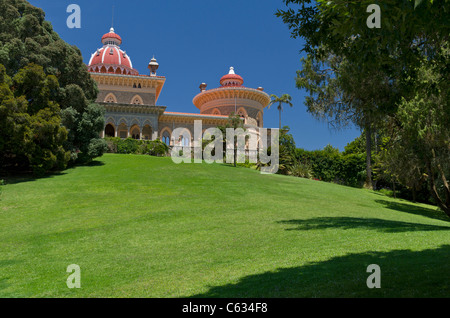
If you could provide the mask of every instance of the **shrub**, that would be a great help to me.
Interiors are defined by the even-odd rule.
[[[108,153],[133,154],[139,154],[155,156],[164,156],[168,154],[169,148],[166,144],[159,140],[160,139],[149,141],[151,140],[136,140],[131,138],[123,139],[116,137],[105,137],[107,148]]]
[[[149,150],[148,154],[154,156],[166,156],[169,151],[169,147],[163,142],[157,139],[157,140],[150,141],[148,145],[149,145]]]
[[[347,154],[339,152],[339,150],[330,146],[328,146],[321,150],[309,151],[298,148],[295,153],[296,161],[310,168],[311,177],[322,181],[333,182],[340,184],[356,187],[360,187],[364,183],[365,177],[365,155],[362,153],[355,154],[353,153]],[[298,171],[290,173],[293,175],[301,173],[301,167],[295,167],[294,163],[289,171]]]
[[[300,161],[295,161],[293,165],[291,165],[288,169],[288,175],[310,179],[313,177],[312,168],[309,164],[298,162]]]
[[[107,145],[107,152],[110,153],[118,153],[118,145],[121,140],[121,138],[117,137],[109,137],[105,138]]]
[[[139,145],[137,140],[131,138],[127,138],[127,139],[122,140],[118,143],[117,152],[121,154],[136,154],[138,150]]]

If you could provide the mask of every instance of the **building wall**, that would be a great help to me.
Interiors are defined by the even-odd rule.
[[[258,126],[257,125],[258,116],[260,116],[260,123],[259,127],[263,127],[263,107],[255,102],[255,104],[243,103],[242,101],[238,101],[235,107],[233,99],[233,104],[231,105],[225,101],[217,103],[212,104],[212,106],[207,108],[207,110],[203,111],[202,110],[202,114],[214,114],[217,109],[221,115],[225,115],[227,116],[236,111],[238,112],[242,109],[244,109],[247,116],[246,124]],[[248,102],[253,102],[252,100]]]
[[[179,121],[181,120],[173,121],[162,121],[158,122],[159,128],[158,136],[162,137],[164,132],[165,131],[170,132],[169,133],[172,138],[172,134],[175,129],[180,128],[185,128],[189,133],[192,141],[194,137],[194,122],[190,119],[185,120],[187,121]],[[218,124],[207,124],[203,122],[202,125],[202,134],[206,129],[211,128],[217,127],[220,125]],[[171,144],[172,146],[174,141],[171,137]],[[225,123],[221,123],[222,126]],[[200,119],[195,119],[198,120]]]
[[[121,127],[126,127],[128,134],[128,138],[130,135],[130,129],[135,125],[139,128],[141,135],[145,126],[148,125],[152,128],[152,139],[156,139],[158,136],[158,132],[159,128],[158,123],[158,114],[144,114],[124,113],[106,112],[105,117],[105,127],[109,124],[113,125],[117,137],[127,138],[118,134],[119,127],[122,125],[125,125]]]
[[[110,93],[114,94],[115,98],[117,99],[117,103],[128,104],[132,104],[133,98],[137,95],[142,98],[143,104],[153,106],[155,106],[155,98],[156,96],[154,92],[146,92],[142,90],[138,89],[130,89],[130,91],[126,91],[114,89],[108,89],[104,90],[102,88],[99,92],[97,99],[97,102],[106,102],[106,98]]]

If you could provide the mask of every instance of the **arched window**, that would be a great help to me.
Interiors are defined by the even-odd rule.
[[[242,108],[242,107],[238,109],[237,113],[239,116],[240,117],[244,119],[244,123],[247,123],[247,115],[248,117],[247,113],[244,108]]]
[[[179,134],[178,140],[176,140],[174,141],[175,145],[179,146],[188,147],[191,145],[191,132],[186,128],[182,128]]]
[[[128,129],[126,124],[125,123],[121,123],[118,128],[118,136],[121,138],[127,138],[128,136]]]
[[[185,136],[181,135],[179,141],[180,145],[184,147],[188,147],[190,144],[190,138],[187,136]]]
[[[162,140],[166,145],[170,146],[170,133],[168,131],[164,131],[163,135],[162,136]]]
[[[141,139],[139,126],[135,125],[130,129],[131,137],[134,139]]]
[[[142,131],[142,138],[146,140],[151,140],[152,138],[152,129],[149,125],[145,125]]]
[[[131,103],[131,104],[142,105],[144,104],[142,99],[139,95],[135,95],[132,100]]]
[[[112,93],[111,93],[107,95],[104,102],[109,103],[117,103],[117,100],[114,94]]]
[[[111,124],[107,124],[105,128],[105,136],[108,137],[115,137],[115,130],[113,125]]]

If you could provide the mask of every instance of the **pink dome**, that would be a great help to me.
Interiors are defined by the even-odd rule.
[[[113,32],[110,32],[108,33],[104,35],[103,35],[102,39],[102,43],[107,40],[110,39],[116,40],[118,41],[118,45],[119,45],[123,42],[122,41],[121,37],[117,34]]]
[[[242,86],[242,85],[244,82],[243,78],[239,75],[235,74],[234,69],[235,68],[231,67],[230,68],[229,74],[224,75],[220,80],[220,84],[223,86]]]
[[[107,73],[130,75],[138,75],[138,71],[134,69],[130,58],[125,51],[121,50],[119,46],[122,42],[121,37],[115,33],[113,28],[111,28],[110,32],[102,36],[102,42],[104,46],[93,53],[88,65],[88,69],[90,72]]]

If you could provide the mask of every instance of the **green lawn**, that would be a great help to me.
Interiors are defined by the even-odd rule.
[[[392,199],[374,192],[316,181],[277,175],[262,175],[255,170],[224,165],[190,164],[175,165],[170,158],[107,154],[90,166],[72,168],[58,175],[35,180],[25,179],[7,180],[0,202],[0,297],[386,297],[448,297],[450,293],[450,222],[443,213],[430,206]],[[381,289],[369,289],[366,285],[368,264],[378,264],[381,268]],[[81,289],[68,289],[66,267],[77,263],[81,268]]]

